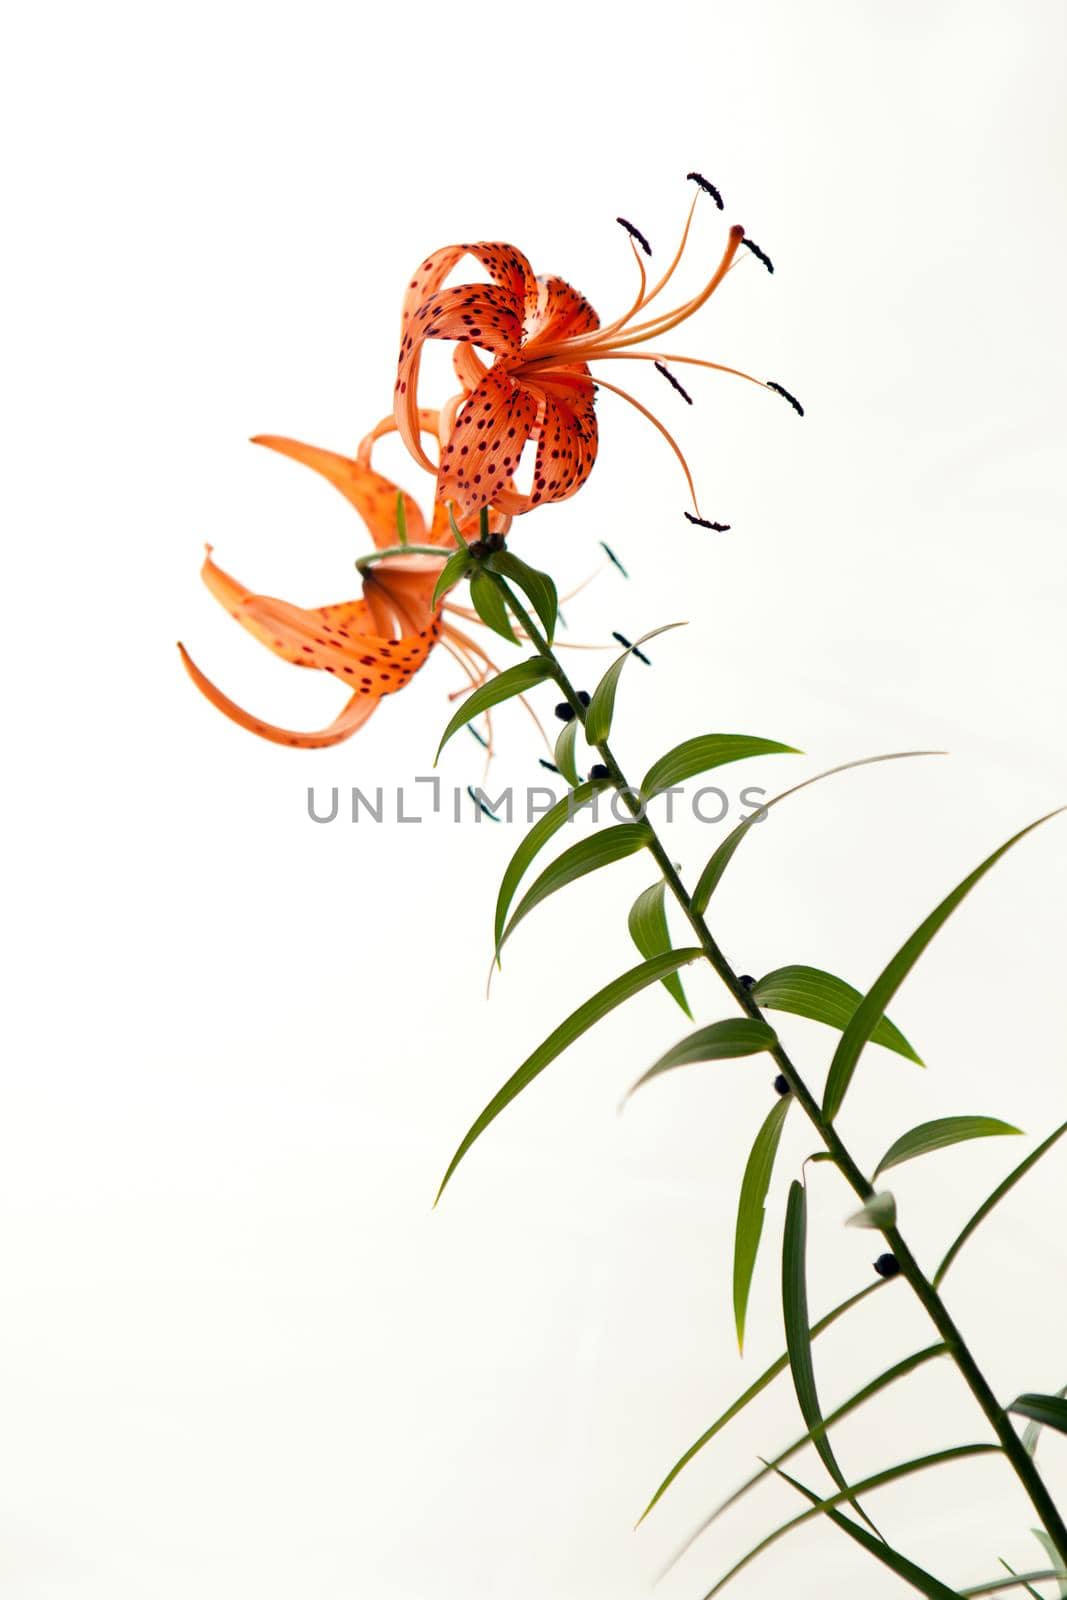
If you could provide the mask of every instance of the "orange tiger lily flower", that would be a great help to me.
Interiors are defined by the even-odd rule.
[[[637,241],[650,254],[646,240],[625,221],[640,275],[638,294],[625,314],[603,327],[590,302],[559,276],[536,277],[526,257],[510,244],[485,242],[445,247],[430,255],[414,275],[405,296],[394,406],[397,429],[419,464],[435,471],[422,446],[418,419],[418,377],[426,339],[454,341],[454,367],[465,391],[453,401],[438,474],[437,497],[466,515],[490,505],[511,516],[573,495],[588,477],[596,458],[598,439],[594,395],[601,386],[634,405],[667,439],[683,467],[698,521],[702,521],[691,473],[683,453],[664,425],[635,397],[591,371],[596,363],[624,360],[690,364],[736,375],[763,387],[777,388],[734,368],[700,358],[637,348],[666,334],[695,314],[714,293],[732,266],[745,232],[733,226],[720,262],[700,292],[673,309],[643,316],[671,281],[684,254],[699,193],[697,189],[676,254],[659,280],[650,288]],[[463,256],[473,255],[492,281],[441,287]],[[536,441],[532,488],[523,494],[511,484],[525,444]],[[487,367],[475,347],[495,358]],[[716,192],[693,173],[701,189]]]
[[[354,459],[285,438],[263,435],[254,441],[311,467],[335,486],[362,516],[377,550],[390,553],[363,568],[363,597],[307,610],[245,588],[213,562],[210,545],[201,573],[208,588],[235,619],[276,655],[299,667],[316,668],[334,676],[350,690],[350,699],[334,722],[317,732],[297,732],[273,725],[242,709],[210,681],[179,643],[182,660],[192,680],[213,705],[238,724],[275,743],[304,748],[329,747],[349,737],[369,719],[383,698],[407,686],[438,642],[459,662],[473,686],[483,681],[495,667],[479,646],[443,618],[444,604],[433,605],[433,592],[448,554],[455,548],[446,508],[436,505],[429,528],[416,501],[402,494],[410,550],[398,547],[398,487],[370,466],[374,442],[396,426],[390,416],[364,439]],[[426,411],[418,419],[421,430],[438,435],[439,413]],[[508,519],[499,515],[492,521],[493,531],[505,531]],[[463,519],[460,531],[474,533],[470,519]]]

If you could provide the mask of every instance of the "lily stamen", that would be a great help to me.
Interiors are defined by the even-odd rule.
[[[652,412],[633,396],[626,391],[598,377],[596,381],[599,386],[607,389],[629,403],[647,419],[666,440],[674,452],[681,466],[686,479],[694,507],[699,515],[699,509],[693,477],[684,453],[668,429]]]
[[[643,233],[634,225],[626,219],[620,216],[615,219],[641,248],[647,256],[651,257],[652,253],[651,246]]]

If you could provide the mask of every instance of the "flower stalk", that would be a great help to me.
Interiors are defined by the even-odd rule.
[[[1067,1567],[1067,1526],[1033,1460],[938,1292],[923,1272],[896,1224],[879,1229],[900,1270],[943,1340],[956,1367],[990,1425],[1003,1452],[1029,1498],[1062,1563]],[[593,744],[612,784],[633,816],[644,821],[649,833],[647,846],[706,959],[746,1016],[763,1022],[763,1010],[720,949],[702,913],[698,911],[653,823],[646,817],[638,792],[629,782],[607,740]],[[790,1091],[813,1126],[833,1162],[861,1202],[866,1205],[876,1191],[847,1148],[835,1126],[828,1120],[781,1041],[769,1051]],[[566,670],[510,585],[495,572],[492,576],[536,651],[552,666],[552,674],[579,724],[585,726],[587,706],[568,678]]]

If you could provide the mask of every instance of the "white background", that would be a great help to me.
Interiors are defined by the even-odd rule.
[[[606,575],[567,608],[576,639],[690,619],[624,680],[617,748],[635,773],[676,739],[707,730],[759,732],[807,751],[726,774],[773,790],[837,761],[897,748],[946,747],[952,758],[870,769],[799,796],[744,847],[715,903],[714,927],[741,969],[812,961],[864,986],[942,894],[1010,832],[1067,797],[1063,752],[1063,8],[1049,3],[452,6],[403,5],[40,5],[9,16],[3,53],[7,773],[8,1044],[0,1121],[0,1572],[11,1600],[638,1598],[693,1523],[768,1451],[801,1432],[785,1379],[698,1460],[639,1534],[630,1525],[665,1467],[782,1347],[774,1262],[787,1176],[814,1144],[792,1118],[768,1217],[744,1364],[734,1346],[728,1287],[735,1197],[747,1149],[771,1096],[767,1066],[747,1061],[675,1075],[615,1114],[621,1091],[685,1025],[664,994],[647,993],[559,1060],[475,1148],[436,1214],[432,1192],[460,1133],[531,1046],[577,1002],[632,961],[624,913],[650,869],[629,861],[531,918],[485,1005],[492,896],[519,827],[312,825],[306,786],[397,785],[426,770],[458,674],[443,654],[350,745],[310,755],[262,744],[216,715],[181,674],[173,640],[261,716],[314,728],[339,709],[336,685],[277,663],[231,623],[197,580],[202,541],[247,584],[307,604],[348,597],[365,540],[353,512],[308,474],[243,442],[271,430],[345,450],[389,407],[399,293],[428,249],[466,237],[508,238],[614,315],[633,285],[619,211],[669,252],[700,166],[777,264],[773,279],[749,260],[678,342],[793,387],[808,416],[729,378],[691,376],[692,412],[645,368],[633,386],[679,430],[721,537],[688,527],[682,481],[664,444],[610,394],[600,398],[602,452],[586,490],[516,528],[514,547],[570,583],[589,573],[607,536],[634,576]],[[1065,1116],[1062,980],[1067,823],[1025,843],[959,912],[892,1008],[930,1071],[869,1051],[841,1122],[865,1165],[913,1122],[960,1110],[1008,1116],[1037,1138]],[[947,1296],[1002,1396],[1067,1381],[1063,1158],[1053,1155],[990,1221],[949,1278]],[[887,1536],[954,1584],[1040,1562],[1026,1502],[997,1462],[970,1464],[884,1492],[874,1509]],[[921,1450],[986,1436],[951,1369],[931,1368],[840,1429],[839,1456],[856,1476]],[[926,1265],[1026,1146],[1018,1139],[944,1152],[895,1175],[902,1223]],[[737,1582],[738,1595],[891,1595],[901,1587],[829,1527],[784,1543]],[[931,1334],[899,1285],[816,1348],[828,1406]],[[868,1280],[876,1240],[841,1228],[851,1197],[820,1166],[812,1170],[811,1301],[816,1314]],[[695,1597],[794,1501],[772,1487],[724,1520],[658,1591]],[[499,785],[539,778],[532,725],[516,711],[499,716]],[[701,207],[686,282],[696,286],[722,249],[724,221]],[[833,1041],[817,1026],[785,1018],[782,1031],[816,1081]],[[691,881],[722,831],[684,821],[670,843]],[[461,737],[441,766],[447,785],[478,780],[477,748]],[[1067,1440],[1046,1437],[1040,1457],[1067,1494]],[[705,1021],[729,1008],[700,976],[689,985]],[[609,657],[573,657],[589,685]]]

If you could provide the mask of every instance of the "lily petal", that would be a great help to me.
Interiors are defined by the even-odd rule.
[[[302,611],[295,607],[289,608],[307,622],[296,633],[279,618],[262,616],[249,603],[264,598],[253,593],[218,566],[213,560],[210,545],[201,572],[203,581],[222,606],[256,638],[283,659],[298,665],[319,665],[302,649],[311,626],[328,637],[333,633],[341,642],[354,636],[372,635],[377,631],[366,600],[359,599],[321,608],[318,612]]]
[[[325,729],[315,732],[302,732],[284,729],[255,717],[232,701],[203,674],[180,643],[181,659],[192,681],[215,707],[233,721],[271,742],[299,748],[322,748],[342,742],[363,726],[380,703],[379,697],[357,692],[352,696],[339,716]]]
[[[505,242],[483,242],[445,246],[431,254],[416,271],[405,293],[401,324],[405,327],[409,319],[426,298],[436,292],[459,261],[469,254],[488,272],[493,281],[511,294],[519,306],[532,311],[537,305],[537,283],[532,267],[523,253]]]
[[[526,442],[536,422],[538,410],[535,395],[495,366],[469,397],[459,413],[450,440],[443,450],[436,497],[443,501],[453,500],[466,516],[497,499],[512,478]]]
[[[532,488],[529,492],[517,492],[509,485],[496,495],[496,508],[509,515],[521,514],[538,505],[564,500],[574,494],[586,481],[596,460],[598,441],[593,382],[576,367],[573,375],[556,372],[549,378],[540,374],[528,383],[530,390],[541,397],[534,437],[538,440]]]
[[[453,368],[465,392],[469,393],[483,381],[489,369],[481,359],[472,345],[464,343],[460,343],[455,346],[453,353]]]
[[[593,380],[577,366],[571,373],[544,381],[544,403],[538,426],[538,448],[534,474],[533,503],[538,503],[538,495],[548,502],[568,498],[585,482],[595,462],[598,448],[598,428],[594,402]]]
[[[405,635],[427,636],[433,631],[437,615],[432,605],[432,597],[446,558],[405,556],[383,561],[364,571],[364,589],[367,602],[373,606],[384,603],[397,623],[397,631]]]
[[[496,355],[514,359],[518,354],[522,337],[524,302],[504,286],[492,283],[461,285],[439,291],[424,300],[404,324],[394,397],[394,410],[398,429],[408,450],[422,466],[431,471],[437,470],[422,446],[418,424],[418,383],[423,345],[426,339],[443,339],[480,346]]]
[[[601,326],[599,315],[584,296],[563,279],[555,275],[544,275],[537,278],[538,296],[536,313],[528,322],[525,352],[528,358],[535,356],[538,338],[548,342],[597,330]]]
[[[232,616],[272,652],[294,665],[323,670],[379,696],[402,688],[425,660],[441,629],[429,603],[440,562],[427,557],[426,570],[417,574],[390,574],[373,584],[364,598],[311,610],[247,590],[215,564],[209,555],[202,570],[203,580]]]
[[[398,487],[364,462],[285,437],[265,435],[255,437],[252,442],[276,451],[309,467],[327,479],[360,513],[377,548],[385,548],[398,543],[397,504]],[[416,501],[404,492],[408,534],[412,542],[422,542],[426,534],[425,519]]]

